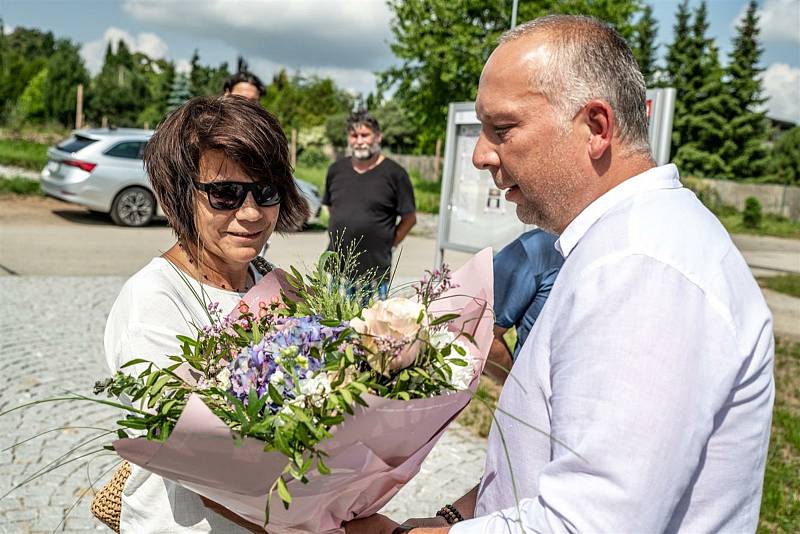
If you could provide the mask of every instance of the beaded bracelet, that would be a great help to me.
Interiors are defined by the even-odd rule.
[[[447,504],[440,509],[440,510],[436,512],[436,516],[443,517],[450,526],[456,523],[464,520],[463,516],[460,513],[452,504]]]

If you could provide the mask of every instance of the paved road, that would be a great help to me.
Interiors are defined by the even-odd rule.
[[[66,389],[90,395],[94,381],[108,374],[102,354],[102,336],[107,313],[123,282],[124,277],[64,277],[8,276],[0,279],[0,412],[28,401],[56,396]],[[438,507],[459,497],[476,483],[483,469],[484,441],[455,427],[446,434],[423,466],[421,474],[387,505],[386,512],[397,519],[432,515]],[[0,534],[52,533],[75,501],[89,486],[85,463],[81,460],[51,473],[0,500]],[[0,417],[0,449],[40,432],[62,426],[88,426],[110,429],[115,419],[115,410],[97,405],[50,404]],[[9,451],[0,452],[0,495],[85,440],[101,434],[96,430],[74,429],[54,432]],[[109,531],[89,515],[88,497],[70,513],[59,532]],[[95,479],[117,462],[114,455],[106,453],[89,464],[90,476]],[[99,440],[82,449],[89,452],[105,441]]]

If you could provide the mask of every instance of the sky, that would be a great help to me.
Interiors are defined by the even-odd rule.
[[[186,69],[193,52],[197,48],[202,63],[216,65],[225,61],[234,69],[238,54],[246,57],[252,71],[267,81],[281,68],[332,77],[342,88],[366,95],[375,89],[375,73],[397,63],[389,48],[392,38],[390,29],[391,13],[383,0],[0,0],[0,13],[7,32],[17,26],[36,27],[83,44],[81,52],[90,71],[97,72],[102,64],[106,43],[122,39],[133,49],[157,58],[171,58],[181,69]],[[763,81],[768,113],[772,117],[800,123],[800,0],[760,0]],[[723,60],[727,60],[736,24],[746,8],[746,0],[708,0],[709,36],[715,38]],[[667,44],[671,42],[677,1],[649,0],[659,25],[658,39],[659,53],[663,57]],[[692,9],[700,0],[691,0]]]

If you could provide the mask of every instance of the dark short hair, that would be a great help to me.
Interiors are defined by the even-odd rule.
[[[247,83],[255,86],[259,94],[259,97],[263,96],[265,92],[265,88],[263,83],[259,77],[252,73],[246,70],[244,71],[240,71],[225,80],[223,87],[223,93],[230,93],[236,85],[240,83]]]
[[[299,227],[308,217],[308,205],[295,184],[290,163],[287,139],[277,119],[258,104],[241,97],[197,97],[190,100],[170,114],[159,126],[146,145],[144,152],[144,164],[157,199],[179,240],[191,251],[199,239],[195,221],[194,182],[199,176],[200,161],[203,154],[211,150],[219,150],[232,162],[240,166],[246,174],[257,181],[268,181],[275,184],[281,196],[280,212],[276,227],[277,232],[285,232]]]
[[[359,126],[366,126],[376,134],[381,132],[379,124],[377,119],[369,113],[365,111],[352,112],[347,120],[346,127],[347,132],[354,130]]]

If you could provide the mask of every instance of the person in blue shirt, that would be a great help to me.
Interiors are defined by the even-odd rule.
[[[493,261],[494,273],[495,317],[494,338],[485,370],[486,374],[503,383],[511,367],[544,305],[564,260],[554,246],[557,237],[537,228],[523,234],[496,254]],[[517,341],[514,351],[510,350],[503,337],[507,330],[512,327],[516,327]]]

